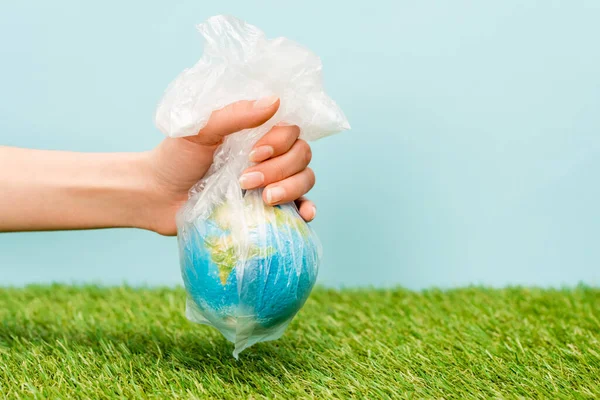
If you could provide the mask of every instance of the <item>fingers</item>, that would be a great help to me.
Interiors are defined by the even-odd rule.
[[[312,157],[310,146],[303,140],[299,140],[300,129],[296,126],[278,125],[258,141],[250,155],[250,160],[259,164],[247,169],[240,178],[240,185],[242,189],[253,189],[261,187],[265,187],[263,194],[263,200],[270,205],[276,205],[296,201],[300,215],[304,220],[309,221],[313,220],[316,214],[316,208],[312,202],[302,197],[315,185],[315,174],[308,166]]]
[[[248,168],[240,178],[240,185],[242,189],[253,189],[281,181],[298,173],[306,169],[310,162],[312,155],[310,147],[304,140],[296,140],[289,151],[277,157],[269,159],[255,166]]]
[[[270,96],[254,101],[242,101],[231,104],[224,108],[213,112],[205,127],[199,131],[198,135],[185,138],[196,143],[209,146],[219,145],[225,136],[246,129],[258,127],[268,121],[276,112],[280,104],[279,99],[275,96]]]
[[[267,186],[266,187],[263,193],[263,200],[270,205],[275,205],[287,203],[298,199],[311,190],[315,183],[315,177],[314,172],[309,168],[307,168],[302,171],[292,176]]]
[[[300,135],[300,127],[293,125],[287,125],[279,124],[272,129],[257,142],[249,156],[250,161],[255,162],[261,162],[269,158],[275,157],[283,154],[289,151]]]
[[[296,202],[297,207],[299,211],[300,216],[307,222],[313,221],[316,216],[316,207],[313,202],[309,200],[304,197],[300,197]]]
[[[315,185],[315,174],[308,166],[312,157],[310,146],[303,140],[299,140],[300,130],[297,126],[280,124],[276,126],[257,142],[249,156],[251,162],[261,163],[246,170],[240,179],[240,186],[244,189],[252,189],[264,186],[263,199],[267,204],[276,205],[296,201],[299,213],[304,220],[311,221],[316,217],[316,208],[313,202],[302,197]],[[276,96],[271,96],[255,101],[239,101],[212,113],[205,127],[199,131],[198,135],[184,138],[194,143],[209,146],[215,146],[221,143],[225,136],[243,130],[257,127],[268,121],[278,110],[280,103]]]

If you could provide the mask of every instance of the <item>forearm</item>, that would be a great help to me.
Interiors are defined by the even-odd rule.
[[[82,153],[20,149],[0,146],[0,231],[20,231],[86,229],[116,227],[144,227],[151,206],[151,180],[147,175],[149,169],[145,167],[146,159],[145,153]]]

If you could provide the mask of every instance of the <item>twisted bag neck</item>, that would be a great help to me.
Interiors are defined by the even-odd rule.
[[[241,194],[237,180],[240,174],[248,165],[248,155],[252,147],[272,126],[281,121],[300,126],[302,139],[313,140],[350,128],[348,122],[342,111],[323,90],[320,59],[308,49],[285,38],[267,39],[261,30],[236,18],[227,16],[215,16],[197,27],[204,39],[204,52],[202,58],[192,67],[184,71],[170,84],[157,108],[155,122],[158,128],[169,137],[180,137],[196,135],[206,124],[212,112],[241,100],[256,100],[273,94],[280,98],[280,109],[268,123],[258,128],[238,132],[226,138],[222,146],[216,152],[213,165],[205,176],[190,192],[190,202],[197,203],[197,207],[184,207],[182,214],[190,218],[199,217],[204,212],[199,205],[220,203],[225,198],[234,198]],[[204,196],[202,202],[198,201],[200,195]]]

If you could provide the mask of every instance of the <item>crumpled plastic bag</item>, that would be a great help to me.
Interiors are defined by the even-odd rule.
[[[314,140],[349,128],[348,121],[338,106],[327,96],[322,87],[320,59],[307,49],[285,38],[267,39],[259,29],[233,17],[215,16],[197,27],[205,40],[204,55],[194,66],[183,71],[166,90],[156,112],[155,121],[158,128],[169,137],[195,136],[207,122],[212,112],[240,100],[255,100],[273,95],[280,98],[280,107],[275,116],[264,125],[229,135],[215,153],[213,164],[204,178],[190,190],[189,200],[178,213],[177,220],[181,270],[187,294],[186,316],[192,321],[213,326],[235,345],[234,356],[255,343],[279,338],[308,297],[316,280],[321,254],[320,242],[314,232],[302,219],[293,203],[272,207],[264,204],[261,190],[241,190],[238,179],[244,169],[250,166],[248,156],[254,144],[279,121],[301,127],[301,139]]]

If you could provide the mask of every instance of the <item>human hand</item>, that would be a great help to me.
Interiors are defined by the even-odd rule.
[[[189,189],[205,175],[213,161],[214,152],[227,135],[246,129],[258,127],[268,121],[276,112],[280,103],[276,97],[269,97],[255,101],[241,101],[214,112],[206,125],[196,136],[164,139],[159,146],[149,153],[152,198],[156,207],[149,216],[146,228],[164,235],[174,235],[178,232],[175,223],[175,214],[187,199]],[[299,139],[300,129],[296,126],[280,124],[276,126],[258,141],[250,155],[250,161],[258,164],[247,169],[240,178],[241,189],[265,188],[262,199],[270,206],[295,201],[302,218],[307,221],[314,219],[316,212],[314,204],[303,197],[315,184],[314,172],[308,167],[311,159],[311,149],[306,141]]]

